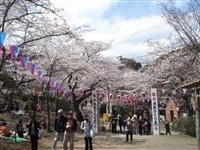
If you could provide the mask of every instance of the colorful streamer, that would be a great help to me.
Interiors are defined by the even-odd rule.
[[[21,65],[22,67],[26,67],[28,62],[28,57],[25,55],[21,56],[20,55],[20,59]]]
[[[37,76],[40,78],[42,78],[44,74],[44,71],[42,70],[38,70],[37,72]]]
[[[6,33],[4,32],[0,32],[0,50],[2,48],[6,39]]]
[[[45,86],[47,86],[50,79],[50,77],[44,77],[43,81]]]
[[[19,51],[19,47],[14,45],[10,46],[10,52],[11,58],[14,62],[15,61],[18,55]]]
[[[3,56],[3,52],[0,48],[0,58],[4,57]]]
[[[34,74],[36,69],[36,65],[31,63],[28,64],[29,71],[30,71],[32,75]]]
[[[32,64],[31,70],[31,74],[35,74],[34,73],[36,69],[36,65],[34,64]]]
[[[22,67],[28,67],[28,70],[32,73],[30,74],[35,75],[40,78],[43,78],[43,82],[45,88],[48,84],[50,80],[50,77],[44,77],[43,77],[44,73],[44,72],[45,71],[36,69],[36,65],[32,63],[28,62],[28,58],[27,55],[21,55],[19,58],[20,63]],[[68,97],[72,96],[72,91],[69,89],[63,86],[61,86],[61,84],[56,81],[51,81],[50,83],[50,87],[55,90],[56,90],[61,94],[64,96]],[[18,46],[14,45],[13,45],[9,47],[9,48],[11,59],[14,63],[18,56],[20,48]],[[4,43],[6,39],[6,33],[4,32],[0,32],[0,57],[4,56],[3,55],[3,50],[2,50]],[[81,90],[76,90],[76,94],[80,95],[80,97],[83,93],[83,91]]]

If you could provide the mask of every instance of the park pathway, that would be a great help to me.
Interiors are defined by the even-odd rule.
[[[125,140],[125,135],[121,134],[117,134],[105,133],[104,134],[96,136],[93,141],[94,150],[130,150],[134,149],[139,150],[198,150],[196,138],[193,138],[188,136],[177,134],[173,134],[172,136],[162,135],[152,135],[146,136],[148,135],[140,136],[134,136],[134,139],[132,143],[130,142],[126,143]],[[84,150],[84,142],[82,136],[83,135],[77,134],[75,139],[75,150]],[[42,150],[48,149],[49,150],[51,145],[52,141],[51,141],[47,139],[44,139],[40,141],[39,147],[42,146]],[[62,143],[63,142],[59,141],[57,146],[57,150],[62,150]]]

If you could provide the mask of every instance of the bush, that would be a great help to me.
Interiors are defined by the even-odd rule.
[[[196,137],[196,130],[195,121],[195,117],[188,117],[186,118],[182,118],[178,119],[172,124],[172,128],[174,131],[178,131],[187,135],[191,136]]]

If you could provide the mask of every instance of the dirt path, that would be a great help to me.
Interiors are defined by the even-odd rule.
[[[174,135],[170,136],[162,135],[152,136],[154,135],[146,136],[134,136],[134,139],[132,143],[130,142],[126,143],[125,140],[125,135],[115,134],[116,135],[110,134],[103,134],[105,135],[96,136],[94,140],[93,141],[94,150],[128,150],[132,149],[143,150],[190,150],[197,150],[197,142],[195,138],[190,137],[183,135]],[[76,138],[75,146],[75,150],[84,150],[84,142],[82,136],[79,134],[77,134],[75,140]],[[40,141],[40,143],[39,150],[50,150],[52,139],[44,139]],[[62,150],[62,143],[63,142],[59,141],[57,146],[57,150]]]

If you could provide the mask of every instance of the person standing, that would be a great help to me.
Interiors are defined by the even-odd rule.
[[[126,120],[126,142],[128,142],[129,138],[129,134],[130,136],[130,140],[132,143],[133,137],[133,126],[132,121],[130,117],[129,116]]]
[[[137,135],[138,131],[137,132],[138,122],[137,120],[134,116],[132,119],[133,133],[135,135]]]
[[[68,142],[70,145],[70,150],[74,150],[74,140],[75,132],[77,128],[77,121],[74,117],[73,119],[73,111],[69,111],[68,114],[66,125],[64,133],[63,144],[63,150],[68,150]]]
[[[147,135],[150,135],[151,133],[151,123],[149,119],[147,119]]]
[[[39,127],[39,124],[36,120],[35,116],[33,115],[32,115],[29,122],[26,126],[28,129],[28,135],[30,136],[31,150],[38,150],[38,135],[39,129],[38,131]]]
[[[84,118],[84,119],[81,123],[81,130],[83,131],[85,144],[85,150],[93,150],[92,142],[92,138],[90,134],[90,131],[92,127],[92,125],[89,120],[87,114]]]
[[[45,135],[47,126],[46,123],[45,119],[42,117],[39,122],[39,126],[40,126],[38,137],[39,135],[39,139],[41,139],[45,136],[47,135]]]
[[[111,122],[112,129],[112,133],[117,133],[117,118],[114,116],[113,115]]]
[[[118,119],[118,123],[120,132],[121,134],[122,132],[123,121],[121,115],[119,115]]]
[[[141,117],[138,121],[138,133],[141,137],[143,133],[143,122]]]
[[[168,134],[171,135],[170,126],[170,124],[168,120],[165,124],[166,134],[167,136]]]
[[[52,150],[56,150],[57,142],[58,140],[63,138],[65,129],[66,127],[67,118],[63,115],[63,110],[61,109],[58,110],[58,115],[55,120],[54,124],[54,128],[55,134],[52,146]]]

